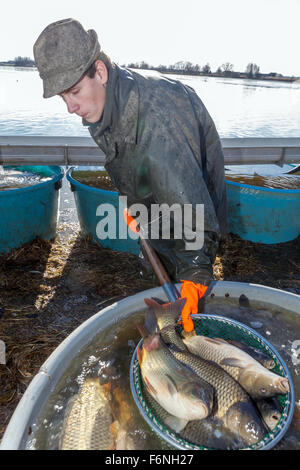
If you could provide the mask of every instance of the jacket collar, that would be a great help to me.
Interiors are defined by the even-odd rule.
[[[139,102],[138,86],[132,72],[130,70],[120,67],[114,63],[113,66],[109,71],[109,77],[106,92],[106,99],[103,114],[101,118],[98,122],[93,124],[83,119],[82,122],[84,126],[89,126],[90,132],[94,138],[102,136],[106,130],[112,133],[115,140],[124,143],[135,144],[137,139],[138,110]]]

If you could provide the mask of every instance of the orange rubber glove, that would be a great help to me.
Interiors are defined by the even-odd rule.
[[[182,324],[183,328],[186,332],[190,332],[194,330],[194,325],[190,315],[198,313],[198,303],[199,299],[203,297],[208,287],[204,285],[195,283],[191,281],[185,280],[181,280],[182,283],[181,288],[181,298],[186,298],[187,300],[181,314]]]

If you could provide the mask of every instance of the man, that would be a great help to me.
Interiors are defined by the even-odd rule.
[[[147,77],[113,63],[101,49],[95,31],[85,31],[80,23],[72,19],[66,19],[49,25],[41,34],[34,45],[34,55],[36,64],[43,82],[45,99],[59,94],[65,102],[70,113],[75,113],[83,118],[83,125],[89,126],[90,134],[106,155],[105,167],[120,194],[127,196],[129,206],[135,203],[143,203],[150,211],[152,204],[179,204],[183,209],[185,204],[192,204],[195,216],[197,204],[204,204],[204,245],[195,249],[186,249],[186,239],[163,239],[160,226],[160,238],[150,240],[173,281],[188,280],[206,285],[213,279],[212,267],[220,239],[225,236],[227,219],[223,153],[219,137],[214,124],[204,105],[194,90],[178,81],[166,77],[152,76]],[[194,219],[189,228],[198,234]],[[171,234],[175,231],[175,218],[172,219]]]

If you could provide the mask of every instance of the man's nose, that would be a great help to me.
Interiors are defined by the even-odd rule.
[[[75,103],[72,100],[68,99],[70,100],[66,100],[66,104],[67,106],[68,112],[72,114],[72,113],[76,112],[79,108],[79,105]]]

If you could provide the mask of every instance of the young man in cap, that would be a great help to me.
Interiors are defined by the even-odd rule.
[[[172,238],[168,240],[151,238],[149,230],[149,241],[157,252],[172,280],[188,280],[206,285],[213,279],[212,267],[220,239],[225,236],[227,216],[223,150],[214,124],[204,105],[194,90],[178,81],[166,77],[152,76],[147,77],[111,62],[101,48],[94,30],[86,31],[79,22],[73,19],[67,19],[48,25],[34,44],[34,55],[36,64],[43,82],[45,99],[59,94],[65,102],[70,113],[75,113],[83,118],[83,125],[88,126],[92,137],[106,155],[105,167],[120,194],[128,196],[128,207],[135,203],[143,203],[150,210],[152,204],[178,204],[184,209],[184,205],[192,205],[195,216],[196,204],[204,204],[204,221],[203,246],[186,250],[186,239]],[[197,235],[198,228],[192,220],[189,229]]]

